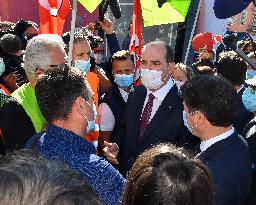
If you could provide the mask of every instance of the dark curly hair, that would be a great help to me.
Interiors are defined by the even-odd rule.
[[[216,66],[218,74],[219,74],[231,82],[234,86],[238,86],[243,84],[246,78],[247,65],[244,60],[240,57],[239,57],[237,53],[233,51],[229,51],[227,52],[223,52],[219,54],[219,58],[217,63]]]

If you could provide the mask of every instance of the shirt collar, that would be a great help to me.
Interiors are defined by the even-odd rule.
[[[124,101],[127,102],[129,93],[121,88],[119,88],[119,90]]]
[[[237,94],[238,93],[244,88],[244,85],[240,85],[242,86],[238,89],[240,90],[237,90]]]
[[[148,89],[147,90],[147,95],[149,95],[151,93],[158,99],[161,101],[163,101],[165,97],[170,90],[174,85],[174,80],[170,77],[169,81],[165,84],[167,85],[165,85],[158,90],[157,90],[154,92],[153,92]]]
[[[200,148],[201,152],[203,152],[211,146],[217,142],[227,138],[228,137],[233,134],[235,130],[234,131],[234,127],[232,127],[232,128],[224,133],[221,134],[217,136],[211,138],[207,140],[201,142],[200,144]]]

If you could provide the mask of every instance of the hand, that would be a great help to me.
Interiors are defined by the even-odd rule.
[[[94,32],[95,30],[94,26],[96,25],[93,23],[89,23],[86,27],[89,31]]]
[[[103,22],[99,21],[100,24],[102,28],[106,33],[107,34],[112,34],[113,32],[113,24],[109,19],[105,18],[104,18]]]
[[[114,143],[109,143],[105,141],[104,142],[105,149],[104,147],[103,151],[105,156],[110,162],[115,164],[119,164],[118,160],[117,162],[117,157],[119,150],[118,146]]]

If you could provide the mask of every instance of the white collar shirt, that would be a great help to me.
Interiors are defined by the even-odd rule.
[[[154,92],[153,92],[148,89],[147,90],[147,94],[144,103],[143,109],[141,113],[142,116],[142,114],[144,109],[149,98],[149,94],[152,93],[154,96],[155,97],[153,101],[153,105],[151,115],[149,121],[150,122],[159,108],[164,99],[168,93],[174,85],[175,84],[172,78],[170,78],[168,82],[163,87],[158,90]]]
[[[232,127],[232,128],[224,133],[221,134],[217,136],[211,138],[207,140],[201,142],[200,144],[200,148],[201,152],[203,152],[209,148],[209,147],[218,142],[225,139],[234,133],[235,129],[234,131],[234,127]]]
[[[121,88],[119,88],[120,93],[124,101],[127,102],[129,94],[129,93]]]

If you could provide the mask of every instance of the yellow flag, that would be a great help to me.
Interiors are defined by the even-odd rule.
[[[77,0],[91,13],[95,10],[102,1],[103,0]]]
[[[167,0],[160,9],[158,6],[157,0],[141,0],[141,6],[144,25],[145,27],[150,26],[157,25],[174,23],[179,22],[184,22],[187,12],[191,2],[191,0],[180,0],[170,1],[170,2]]]

